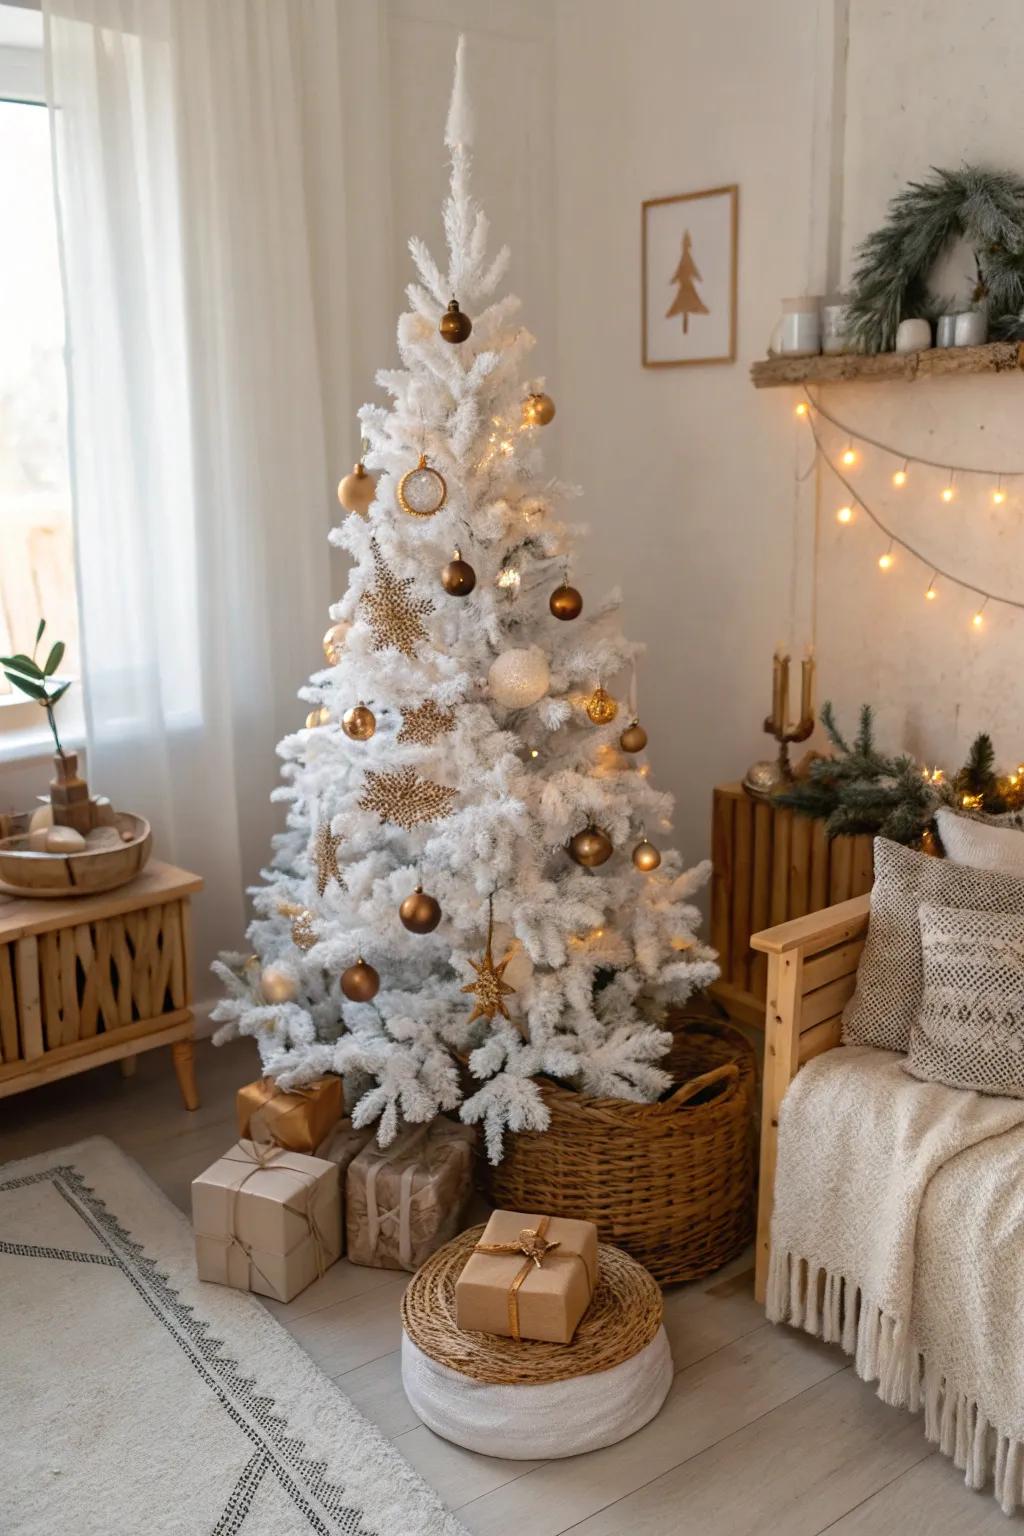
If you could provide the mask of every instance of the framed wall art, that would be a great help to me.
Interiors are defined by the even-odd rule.
[[[667,367],[735,361],[736,349],[738,217],[738,185],[647,200],[642,204],[642,360],[644,367]]]

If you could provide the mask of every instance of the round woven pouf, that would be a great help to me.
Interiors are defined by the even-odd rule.
[[[455,1283],[484,1229],[479,1225],[464,1232],[433,1255],[414,1276],[403,1297],[402,1377],[408,1400],[422,1421],[443,1438],[482,1454],[518,1459],[565,1457],[616,1443],[642,1427],[659,1411],[672,1382],[673,1366],[662,1318],[662,1298],[658,1285],[642,1266],[616,1247],[599,1244],[599,1279],[593,1300],[569,1345],[503,1338],[490,1334],[459,1331],[455,1321]]]

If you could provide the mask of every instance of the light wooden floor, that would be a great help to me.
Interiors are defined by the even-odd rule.
[[[552,1536],[569,1531],[594,1536],[834,1536],[1001,1536],[1011,1528],[990,1497],[968,1493],[959,1474],[925,1442],[919,1420],[884,1405],[853,1375],[840,1351],[790,1331],[767,1326],[752,1297],[748,1262],[695,1286],[677,1288],[666,1295],[666,1319],[678,1374],[661,1414],[640,1433],[615,1447],[562,1462],[522,1463],[484,1457],[456,1449],[420,1425],[404,1399],[399,1377],[399,1301],[405,1277],[341,1263],[288,1306],[267,1304],[330,1377],[394,1442],[476,1536]],[[102,1069],[0,1102],[0,1162],[32,1155],[101,1131],[137,1159],[175,1202],[187,1211],[190,1180],[234,1139],[233,1096],[236,1086],[256,1074],[252,1046],[243,1042],[221,1050],[202,1044],[196,1052],[202,1107],[191,1116],[180,1107],[167,1052],[143,1055],[135,1078],[124,1081],[116,1068]]]

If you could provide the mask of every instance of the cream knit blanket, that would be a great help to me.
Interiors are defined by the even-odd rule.
[[[814,1060],[798,1073],[781,1106],[767,1309],[771,1321],[786,1321],[845,1349],[862,1379],[879,1382],[878,1393],[888,1403],[924,1410],[926,1435],[963,1470],[968,1486],[982,1489],[992,1476],[995,1494],[1007,1514],[1024,1502],[1024,1103],[914,1080],[901,1069],[901,1055],[865,1047],[841,1047]]]

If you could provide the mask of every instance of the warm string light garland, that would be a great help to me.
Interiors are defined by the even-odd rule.
[[[1024,470],[980,470],[973,467],[946,463],[906,454],[888,444],[851,430],[821,406],[808,390],[807,398],[796,403],[795,414],[810,427],[817,455],[826,463],[850,498],[836,510],[836,521],[846,527],[854,521],[856,508],[862,510],[888,542],[877,563],[881,572],[886,573],[894,567],[896,548],[910,555],[932,573],[923,597],[930,602],[937,597],[936,582],[941,579],[981,599],[971,619],[971,627],[978,631],[984,627],[986,609],[991,602],[1024,612],[1024,602],[989,590],[965,580],[939,565],[897,533],[872,509],[843,473],[843,468],[853,468],[859,457],[855,443],[868,445],[899,460],[900,464],[891,477],[893,486],[900,490],[909,483],[911,464],[946,471],[947,479],[940,493],[941,500],[948,505],[957,497],[957,476],[978,476],[996,481],[991,496],[993,505],[1004,505],[1007,495],[1004,480],[1024,477]],[[836,461],[823,444],[815,417],[825,419],[845,437],[846,445]]]

